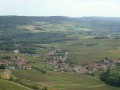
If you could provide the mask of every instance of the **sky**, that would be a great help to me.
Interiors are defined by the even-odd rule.
[[[66,16],[75,17],[90,16],[94,16],[111,17],[120,17],[120,0],[0,0],[0,15],[11,15],[28,16]]]

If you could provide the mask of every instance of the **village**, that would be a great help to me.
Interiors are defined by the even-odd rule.
[[[19,57],[14,56],[16,57],[11,57],[7,56],[5,57],[0,59],[0,67],[2,68],[6,68],[11,70],[18,69],[31,69],[31,65],[27,63],[28,62],[24,59]]]
[[[67,61],[67,58],[68,52],[62,52],[58,53],[58,51],[53,51],[55,52],[51,51],[52,53],[51,52],[52,57],[51,60],[47,61],[46,64],[48,64],[53,65],[54,69],[54,71],[63,72],[69,71],[73,71],[77,73],[85,74],[89,73],[87,74],[92,73],[93,73],[97,71],[104,71],[108,69],[109,68],[113,69],[117,67],[117,63],[120,63],[120,60],[118,59],[111,59],[105,58],[105,59],[100,61],[87,64],[83,65],[76,65],[72,66],[65,62],[66,59]]]
[[[65,51],[58,49],[60,50],[48,50],[48,53],[44,54],[27,54],[33,57],[37,57],[40,58],[45,56],[46,58],[48,55],[49,59],[46,61],[45,62],[46,64],[53,65],[54,71],[58,72],[62,72],[73,71],[77,73],[86,74],[93,73],[99,71],[104,71],[108,69],[109,68],[113,69],[117,67],[117,63],[120,63],[120,60],[118,59],[110,59],[106,58],[100,61],[95,62],[87,64],[81,65],[71,65],[67,63],[66,62],[66,61],[68,57],[69,52],[65,52]],[[27,69],[31,69],[31,65],[27,64],[25,59],[22,59],[18,57],[19,58],[14,58],[6,60],[0,60],[0,64],[2,65],[3,64],[7,66],[9,66],[9,68],[16,69],[14,68]]]
[[[120,63],[120,60],[118,59],[107,59],[103,60],[96,62],[84,65],[78,66],[73,67],[73,70],[78,73],[84,73],[82,74],[87,73],[93,73],[97,71],[104,71],[108,69],[108,68],[113,69],[117,67],[117,63]]]

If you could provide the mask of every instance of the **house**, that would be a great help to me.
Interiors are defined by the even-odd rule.
[[[17,57],[18,58],[14,57],[11,57],[11,59],[1,59],[0,61],[0,65],[4,65],[8,67],[9,69],[13,70],[17,68],[20,69],[31,69],[31,65],[27,63],[27,61],[25,59]]]
[[[12,52],[16,53],[19,53],[19,50],[17,49]]]

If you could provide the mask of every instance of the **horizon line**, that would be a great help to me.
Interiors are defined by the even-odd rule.
[[[33,15],[0,15],[0,17],[3,16],[9,16],[13,17],[11,16],[22,17],[65,17],[76,18],[89,17],[97,17],[100,18],[98,17],[107,18],[120,18],[120,15],[119,17],[117,16],[68,16],[56,15],[43,16],[41,16],[35,15],[37,16]]]

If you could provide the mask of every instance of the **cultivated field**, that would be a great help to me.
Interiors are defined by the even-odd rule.
[[[9,52],[10,53],[1,52],[0,56],[7,55],[12,55],[21,57],[27,59],[28,61],[32,61],[31,65],[40,69],[44,69],[46,70],[46,74],[44,74],[41,72],[35,69],[29,70],[14,70],[12,74],[19,78],[18,84],[19,83],[23,83],[24,85],[33,86],[37,87],[39,89],[45,87],[43,86],[47,86],[49,90],[119,90],[120,88],[112,87],[105,84],[101,81],[98,78],[97,74],[93,77],[88,75],[80,74],[78,74],[74,72],[56,72],[52,71],[53,67],[50,65],[45,64],[43,61],[48,59],[47,58],[47,57],[36,58],[31,56],[28,56],[20,54],[16,54]],[[120,50],[120,44],[119,42],[120,40],[106,39],[101,40],[89,39],[78,39],[80,40],[64,42],[60,43],[44,44],[40,44],[47,48],[52,48],[50,47],[57,49],[57,48],[68,51],[69,52],[68,59],[66,60],[70,60],[70,62],[76,63],[79,65],[83,64],[90,63],[104,59],[105,57],[112,58],[120,58],[120,54],[119,56]],[[42,51],[39,50],[38,52],[42,53],[46,53],[47,51],[46,49],[42,49]]]

